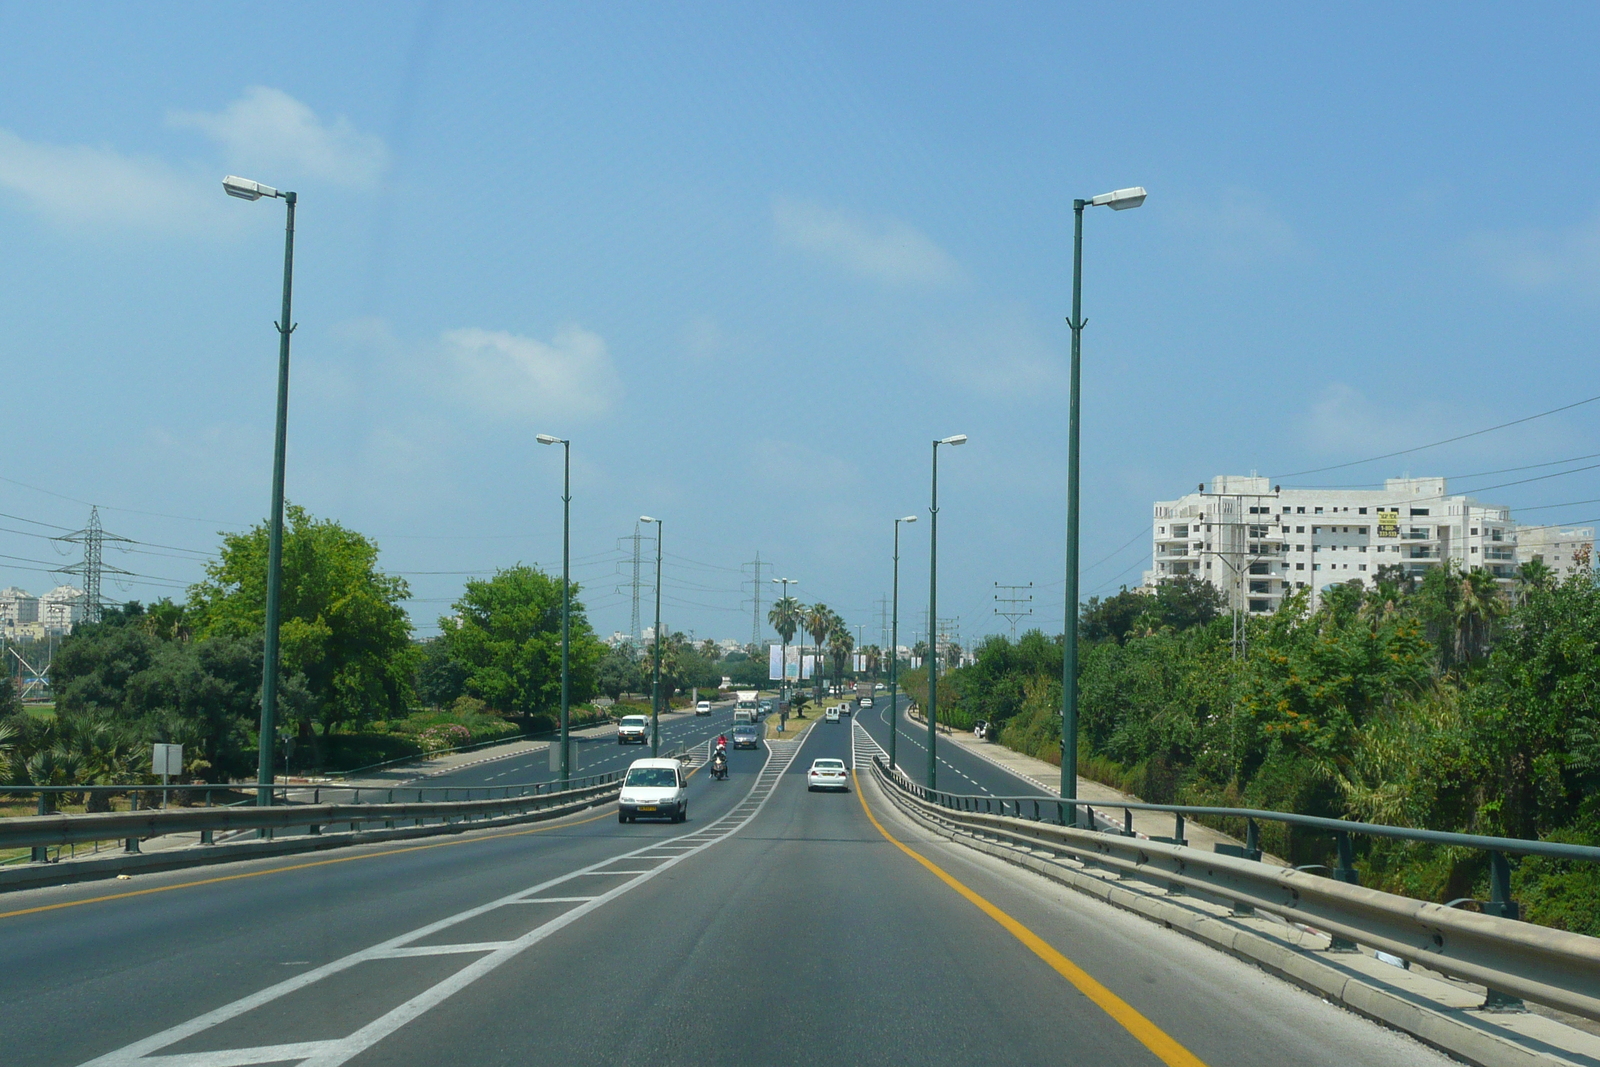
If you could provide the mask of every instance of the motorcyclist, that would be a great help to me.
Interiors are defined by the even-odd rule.
[[[715,753],[712,760],[711,770],[714,777],[721,778],[726,775],[727,761],[725,752],[720,747]]]

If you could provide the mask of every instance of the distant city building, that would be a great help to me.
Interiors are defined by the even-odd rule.
[[[0,591],[0,625],[13,626],[39,622],[40,599],[21,589],[11,587]]]
[[[1380,567],[1394,565],[1416,579],[1451,560],[1466,569],[1483,568],[1509,586],[1518,566],[1518,529],[1512,522],[1509,508],[1447,493],[1445,478],[1388,478],[1383,489],[1300,489],[1275,487],[1267,477],[1220,475],[1177,500],[1154,502],[1152,524],[1152,567],[1143,574],[1146,587],[1186,574],[1201,578],[1222,591],[1233,609],[1261,615],[1275,611],[1286,595],[1309,588],[1313,607],[1328,586],[1355,580],[1371,583]]]
[[[1517,526],[1517,559],[1519,564],[1537,560],[1549,567],[1558,579],[1564,579],[1578,571],[1580,558],[1585,566],[1591,565],[1594,547],[1594,527],[1564,527],[1557,525]]]
[[[68,633],[76,623],[82,619],[84,606],[84,591],[75,587],[64,585],[55,588],[41,596],[38,603],[39,621],[49,632]]]

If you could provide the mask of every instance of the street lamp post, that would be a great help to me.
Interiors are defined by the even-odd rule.
[[[968,440],[967,435],[955,435],[933,441],[932,466],[930,549],[929,621],[930,635],[928,665],[928,698],[926,710],[928,731],[928,743],[927,788],[936,789],[937,763],[936,751],[937,677],[938,654],[937,639],[938,626],[937,605],[937,450],[940,445],[959,446]]]
[[[640,516],[641,523],[657,525],[657,549],[655,591],[654,654],[652,692],[652,718],[651,751],[652,757],[659,756],[659,722],[662,648],[661,619],[661,590],[663,521],[652,517]]]
[[[291,320],[294,225],[297,195],[294,191],[281,191],[251,180],[229,175],[222,180],[226,194],[253,202],[263,197],[282,198],[286,204],[285,249],[281,317],[276,326],[280,336],[272,495],[269,525],[268,568],[266,594],[261,718],[258,751],[258,806],[272,805],[273,764],[279,659],[280,601],[287,410],[291,335],[295,327]]]
[[[1071,338],[1067,526],[1063,668],[1063,704],[1061,746],[1061,796],[1066,799],[1076,799],[1076,780],[1078,725],[1078,636],[1079,580],[1080,362],[1081,334],[1084,323],[1081,311],[1081,277],[1083,214],[1085,206],[1106,206],[1119,211],[1141,206],[1147,195],[1143,187],[1133,187],[1074,201],[1074,239]]]
[[[915,523],[916,515],[894,519],[894,535],[892,613],[890,655],[889,701],[890,705],[890,733],[888,755],[891,772],[896,766],[896,742],[898,731],[898,691],[897,687],[898,647],[898,589],[899,529],[901,523]]]
[[[780,700],[787,704],[789,699],[786,652],[787,648],[787,640],[780,630]],[[787,602],[788,598],[787,587],[792,584],[798,584],[798,580],[783,578],[771,579],[774,584],[780,584],[782,588],[782,601]],[[780,726],[783,718],[780,715]]]
[[[561,444],[564,452],[563,511],[563,553],[560,737],[559,770],[561,787],[564,792],[570,785],[570,744],[569,733],[570,679],[569,670],[570,646],[570,441],[545,434],[538,434],[535,439],[541,444],[548,445]]]

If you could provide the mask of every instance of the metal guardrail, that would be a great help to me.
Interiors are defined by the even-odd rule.
[[[276,830],[306,826],[313,835],[329,824],[349,823],[353,831],[365,823],[379,823],[391,828],[400,822],[436,819],[447,822],[537,810],[601,796],[620,789],[621,771],[579,779],[586,784],[562,791],[535,786],[477,787],[470,792],[502,791],[502,796],[477,799],[373,803],[310,803],[291,802],[269,806],[240,805],[88,814],[47,814],[0,819],[0,848],[44,847],[123,839],[131,851],[137,851],[137,842],[151,837],[200,831],[205,842],[217,831],[259,830],[269,835]],[[78,787],[53,787],[64,792],[83,792],[89,789],[127,789],[131,787]],[[468,787],[435,787],[432,792],[469,793]],[[51,787],[3,787],[12,791]],[[395,792],[367,787],[367,792]],[[135,787],[141,792],[151,792],[151,787]]]
[[[1355,880],[1266,864],[1249,856],[1202,852],[1182,845],[1181,821],[1174,841],[1131,837],[1122,831],[1101,831],[1043,819],[1044,812],[1059,805],[1090,809],[1091,804],[1044,797],[981,797],[926,790],[887,768],[881,756],[873,758],[873,775],[901,805],[927,818],[1031,848],[1044,848],[1131,877],[1230,902],[1238,915],[1260,910],[1327,933],[1334,951],[1364,945],[1453,978],[1481,984],[1489,991],[1486,1008],[1515,1006],[1517,997],[1600,1021],[1600,939],[1520,922],[1511,914],[1478,913],[1362,887]],[[1600,860],[1600,849],[1512,839],[1455,835],[1268,812],[1129,803],[1128,808],[1188,814],[1218,814],[1285,821],[1348,834],[1354,832],[1488,848],[1504,853],[1555,855],[1573,859]],[[976,810],[987,800],[990,811]]]

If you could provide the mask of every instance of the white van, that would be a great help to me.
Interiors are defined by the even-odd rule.
[[[758,711],[740,708],[735,711],[734,716],[734,721],[735,725],[746,723],[752,724],[756,722]]]

